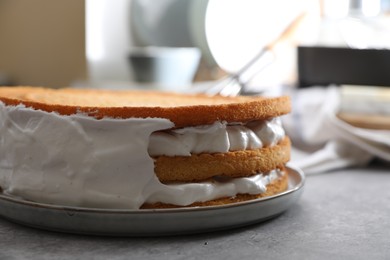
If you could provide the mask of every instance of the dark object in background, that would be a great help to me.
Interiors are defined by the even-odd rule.
[[[357,49],[333,47],[307,47],[300,46],[298,49],[298,87],[321,86],[326,86],[330,84],[343,85],[341,84],[362,85],[390,86],[390,50],[386,49]]]

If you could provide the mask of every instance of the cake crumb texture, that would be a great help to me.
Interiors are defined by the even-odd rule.
[[[153,91],[127,90],[71,89],[73,88],[54,89],[35,87],[0,87],[0,100],[7,105],[17,105],[21,104],[34,109],[58,113],[62,115],[69,115],[81,113],[100,119],[105,117],[116,118],[165,118],[170,120],[174,123],[176,128],[190,126],[211,124],[216,121],[237,122],[245,122],[272,118],[289,113],[291,109],[290,99],[286,96],[272,98],[262,97],[250,97],[240,96],[236,97],[210,96],[201,94],[193,95]]]

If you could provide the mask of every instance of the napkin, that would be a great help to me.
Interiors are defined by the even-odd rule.
[[[340,87],[332,86],[328,87],[314,87],[294,90],[291,94],[293,109],[292,113],[283,119],[283,123],[287,133],[291,138],[293,145],[292,159],[291,164],[300,168],[308,174],[326,172],[347,167],[367,165],[373,158],[380,158],[390,162],[390,130],[365,129],[353,126],[341,120],[337,116],[341,103]]]

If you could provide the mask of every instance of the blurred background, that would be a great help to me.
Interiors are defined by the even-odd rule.
[[[74,86],[113,87],[155,87],[172,90],[183,90],[194,82],[213,81],[227,74],[235,74],[265,46],[279,37],[283,32],[298,16],[302,16],[298,24],[273,48],[271,57],[261,57],[265,59],[246,81],[250,87],[263,88],[284,85],[307,85],[339,83],[370,84],[371,81],[344,79],[320,66],[317,71],[318,60],[333,55],[351,60],[357,53],[324,54],[322,49],[316,49],[311,47],[337,47],[355,50],[372,49],[386,51],[390,46],[390,25],[389,18],[390,0],[277,0],[273,1],[259,0],[225,0],[162,0],[158,1],[144,0],[66,0],[0,0],[0,85],[37,85],[53,87]],[[375,78],[382,77],[381,81],[373,81],[373,85],[389,85],[389,76],[376,74]],[[315,75],[323,75],[323,69],[327,78],[323,79]],[[386,67],[390,61],[386,60],[381,68]],[[387,51],[378,55],[387,57]]]
[[[85,1],[75,0],[60,1],[42,0],[0,0],[0,76],[1,84],[56,86],[67,86],[78,80],[86,78],[85,35]]]

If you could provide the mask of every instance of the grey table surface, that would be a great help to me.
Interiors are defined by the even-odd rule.
[[[218,232],[184,236],[139,238],[101,237],[66,234],[39,230],[18,225],[0,218],[0,259],[167,259],[390,259],[390,166],[381,164],[361,169],[347,169],[334,172],[307,176],[304,192],[300,200],[282,215],[269,221],[241,228]]]

